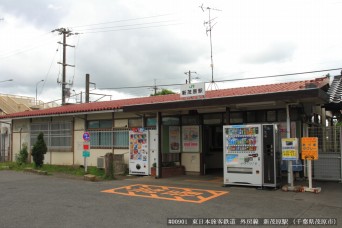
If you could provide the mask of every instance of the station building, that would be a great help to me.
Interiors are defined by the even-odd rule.
[[[158,159],[148,161],[151,168],[156,160],[158,168],[168,163],[173,163],[184,166],[187,174],[205,175],[214,172],[222,172],[223,166],[223,126],[264,123],[273,123],[278,124],[280,133],[284,138],[289,132],[291,137],[298,137],[309,136],[311,127],[325,128],[334,125],[341,112],[341,75],[333,78],[326,76],[309,80],[245,87],[206,91],[204,95],[196,95],[183,97],[181,93],[175,94],[98,102],[68,105],[41,110],[26,111],[0,116],[1,121],[10,121],[10,141],[9,160],[14,161],[24,142],[31,148],[40,132],[43,132],[48,148],[44,163],[62,165],[82,165],[84,161],[82,154],[83,150],[83,132],[90,132],[91,155],[88,159],[88,165],[97,166],[98,158],[108,153],[121,154],[128,165],[130,159],[129,144],[129,131],[138,128],[154,130],[156,138],[156,146],[153,152]],[[324,141],[325,136],[321,134],[320,153],[331,149]],[[188,144],[188,134],[183,134],[189,131],[198,136],[196,140]],[[338,144],[333,149],[338,153],[341,148]]]

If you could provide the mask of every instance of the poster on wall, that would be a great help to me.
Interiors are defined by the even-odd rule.
[[[199,152],[199,126],[183,126],[182,129],[182,138],[183,152]]]
[[[169,129],[169,152],[173,153],[174,152],[180,152],[180,127],[178,126],[170,126]]]
[[[149,152],[148,137],[148,131],[143,129],[144,128],[138,128],[131,131],[129,133],[129,150],[130,154],[129,159],[129,174],[142,175],[149,175],[149,168],[148,164],[149,160],[148,154]]]

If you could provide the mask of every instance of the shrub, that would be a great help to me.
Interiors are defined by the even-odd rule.
[[[35,164],[35,167],[38,168],[43,166],[44,157],[44,153],[45,155],[47,151],[47,147],[46,144],[44,140],[44,134],[41,132],[38,136],[37,140],[33,147],[32,152],[33,159]]]
[[[16,155],[16,163],[20,166],[27,163],[28,155],[28,148],[26,143],[25,142],[22,146],[22,148],[19,153],[19,154]]]

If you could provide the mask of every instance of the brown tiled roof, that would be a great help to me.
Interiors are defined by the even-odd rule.
[[[154,96],[109,101],[99,102],[78,104],[62,106],[43,110],[39,110],[20,112],[4,116],[0,116],[0,119],[41,116],[62,115],[75,113],[84,113],[100,111],[113,110],[121,109],[121,108],[134,105],[140,105],[158,103],[174,102],[181,101],[182,99],[179,94],[170,94],[172,95]],[[301,90],[313,88],[321,88],[329,84],[329,77],[323,77],[312,80],[299,81],[265,85],[245,87],[234,88],[210,91],[206,91],[205,99],[240,96],[255,95],[260,94],[275,93]]]

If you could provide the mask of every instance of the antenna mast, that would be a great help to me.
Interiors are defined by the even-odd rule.
[[[210,64],[212,76],[211,82],[209,88],[210,89],[212,89],[212,85],[215,85],[216,89],[218,89],[217,85],[215,84],[214,77],[214,67],[213,60],[212,35],[212,30],[216,23],[216,21],[213,25],[212,23],[216,18],[211,19],[211,12],[209,11],[213,10],[217,11],[221,11],[221,10],[208,7],[205,8],[202,3],[201,7],[200,5],[199,7],[202,9],[203,13],[205,10],[208,10],[209,18],[209,20],[204,22],[204,26],[206,26],[206,32],[207,36],[209,31],[210,44],[211,60],[211,66]]]

